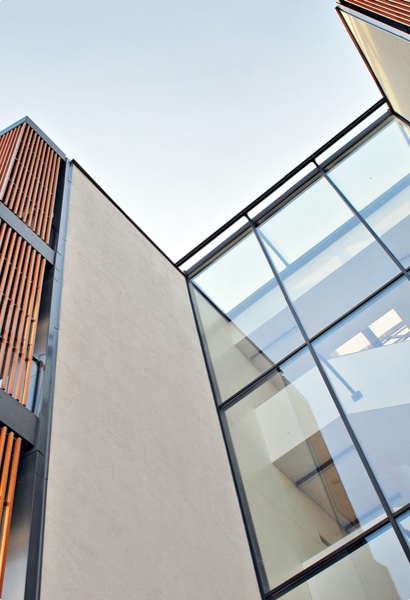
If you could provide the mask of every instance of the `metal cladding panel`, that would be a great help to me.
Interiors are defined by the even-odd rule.
[[[358,7],[377,15],[407,26],[410,26],[410,2],[403,0],[350,0],[347,2],[339,2],[343,5],[344,4]]]

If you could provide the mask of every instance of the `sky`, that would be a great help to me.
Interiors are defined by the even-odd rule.
[[[173,261],[180,258],[380,98],[379,92],[336,13],[334,0],[209,0],[205,2],[182,0],[118,0],[114,2],[90,0],[0,0],[0,55],[2,59],[0,91],[0,130],[27,114],[70,158],[74,158]]]

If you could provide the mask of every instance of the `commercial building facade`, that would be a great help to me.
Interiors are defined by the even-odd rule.
[[[1,505],[0,580],[3,600],[139,599],[194,600],[281,598],[288,600],[407,600],[410,596],[410,471],[408,377],[410,338],[410,131],[406,106],[390,94],[241,212],[175,266],[118,207],[76,162],[71,160],[27,117],[0,134],[0,405]],[[342,18],[352,27],[391,27],[352,3],[340,3]]]

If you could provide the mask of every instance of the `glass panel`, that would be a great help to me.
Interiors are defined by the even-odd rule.
[[[410,149],[409,130],[401,123],[395,119],[328,172],[329,176],[353,205],[362,215],[390,249],[403,263],[406,267],[410,266]]]
[[[398,519],[397,520],[408,545],[409,545],[410,548],[410,512],[408,512]]]
[[[334,564],[291,592],[281,597],[286,600],[410,600],[410,565],[391,527],[387,527],[366,539],[366,543]]]
[[[309,335],[315,334],[340,316],[351,307],[373,292],[398,272],[396,267],[327,181],[320,179],[297,196],[260,227],[260,232],[271,258],[279,273],[290,297]]]
[[[401,280],[341,323],[315,345],[335,391],[388,501],[393,510],[405,506],[410,500],[410,439],[408,427],[410,420],[409,387],[408,371],[410,362],[410,283],[406,280]]]
[[[202,327],[222,400],[226,399],[271,367],[277,362],[302,344],[303,340],[261,248],[255,236],[252,233],[234,246],[193,279],[194,283],[201,291],[194,291]]]
[[[305,350],[284,365],[260,387],[226,411],[226,417],[269,584],[272,588],[323,557],[367,526],[373,524],[383,513],[380,503],[341,419],[309,352]]]

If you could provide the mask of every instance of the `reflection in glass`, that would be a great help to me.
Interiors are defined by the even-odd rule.
[[[222,401],[226,399],[271,367],[277,362],[302,344],[303,340],[258,241],[254,234],[250,234],[222,255],[193,279],[195,286],[193,292]]]
[[[309,335],[313,335],[338,318],[352,306],[364,299],[397,273],[398,269],[326,180],[320,178],[282,208],[259,228],[261,238]]]
[[[375,534],[368,537],[363,545],[343,558],[341,560],[312,578],[306,583],[281,598],[287,600],[408,600],[410,596],[410,565],[391,527],[386,527]]]
[[[399,121],[393,120],[329,171],[328,175],[352,204],[362,215],[384,242],[407,268],[410,264],[410,147],[409,130]]]
[[[407,280],[402,280],[342,322],[316,344],[316,349],[345,412],[392,510],[405,506],[410,500],[410,439],[408,425],[410,421],[409,385],[408,374],[410,359],[410,306],[409,301],[410,285]]]
[[[226,411],[226,417],[269,583],[273,587],[320,559],[355,534],[376,521],[382,513],[379,500],[369,480],[324,383],[309,353],[305,350],[280,368],[260,387]]]

